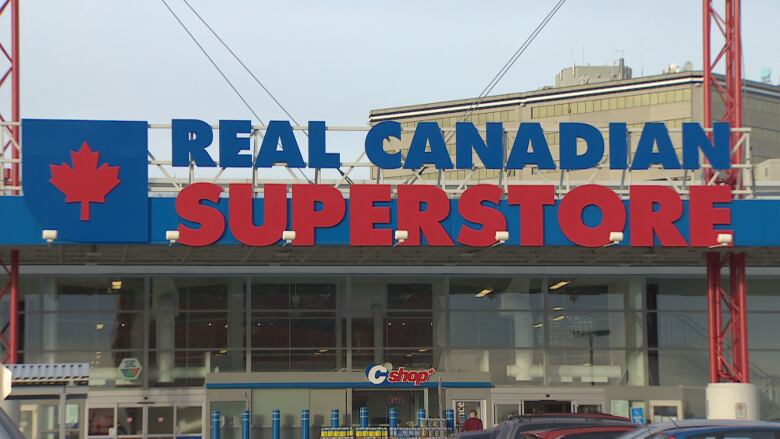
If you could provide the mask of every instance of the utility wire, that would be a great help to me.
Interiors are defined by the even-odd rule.
[[[485,87],[474,102],[471,103],[460,119],[461,122],[470,119],[473,113],[498,84],[519,58],[527,49],[565,3],[567,0],[559,0],[509,59],[493,77]],[[408,179],[407,183],[415,181],[420,173],[429,167],[425,166],[418,172]],[[455,134],[451,132],[445,141],[445,144],[449,142]]]
[[[247,108],[260,123],[263,124],[261,118],[230,80],[223,71],[187,27],[179,17],[168,4],[165,0],[161,0],[161,1],[200,50],[231,88]]]
[[[292,121],[297,125],[301,125],[282,104],[260,80],[218,34],[193,7],[187,0],[182,0],[186,5],[198,18],[212,34],[233,57],[254,80],[289,118]],[[304,134],[308,135],[304,130]]]
[[[189,2],[188,0],[182,0],[191,11],[232,56],[242,67],[276,104],[295,125],[302,126],[287,109],[263,83],[231,48],[202,16]],[[346,174],[340,168],[336,170],[343,176]],[[352,184],[352,180],[347,176],[345,178],[348,183]],[[304,135],[308,136],[308,132],[303,130]]]
[[[264,126],[262,119],[238,90],[223,71],[209,54],[179,17],[168,4],[165,0],[160,0],[188,35],[226,82],[256,119],[260,125]],[[313,183],[305,173],[299,169],[300,174],[310,183]],[[217,36],[217,37],[224,46],[224,42]],[[228,48],[228,49],[235,57],[235,54]],[[195,12],[188,3],[186,4]],[[210,30],[216,35],[213,30],[209,27]],[[267,89],[263,86],[264,89],[270,94]],[[275,98],[273,99],[281,106]],[[196,14],[200,19],[200,15]],[[252,76],[257,79],[253,74]],[[284,110],[289,115],[288,113]]]

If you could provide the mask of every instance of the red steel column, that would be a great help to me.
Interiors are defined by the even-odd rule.
[[[20,327],[19,302],[19,250],[11,250],[11,270],[9,306],[9,346],[8,361],[10,365],[18,363],[19,338]],[[13,0],[12,9],[12,56],[13,60],[12,93],[12,121],[21,123],[20,104],[20,46],[19,35],[20,21],[19,16],[20,0]],[[18,161],[21,157],[20,148],[20,126],[16,124],[13,128],[13,137],[17,147],[12,149],[15,161],[12,166],[11,176],[12,184],[19,187],[21,182],[20,162]],[[17,190],[15,194],[19,195],[21,191]]]
[[[718,318],[721,312],[720,302],[721,266],[721,258],[719,253],[715,252],[707,252],[707,301],[710,360],[710,382],[719,382],[720,360],[719,362],[721,345],[720,340],[720,323]]]
[[[710,344],[710,382],[749,382],[749,361],[747,339],[746,295],[746,258],[744,253],[729,252],[722,256],[719,252],[708,252],[707,257],[707,279],[708,317]],[[712,109],[713,88],[723,104],[724,111],[719,120],[730,124],[732,128],[743,128],[742,101],[741,0],[725,0],[723,13],[719,13],[714,6],[715,0],[703,0],[703,122],[705,127],[711,127],[714,119]],[[743,185],[740,168],[732,168],[723,176],[719,176],[713,184],[729,185],[733,189],[741,189]],[[731,138],[731,164],[740,164],[743,159],[742,147],[735,148],[742,134],[734,133]],[[713,21],[725,40],[722,47],[713,54],[711,46]],[[730,279],[729,292],[725,293],[720,273],[728,260]],[[718,65],[725,65],[725,86],[713,74]],[[708,183],[715,175],[714,170],[706,169],[703,175]],[[724,303],[729,308],[728,321],[724,324],[722,311]],[[730,334],[732,345],[731,351],[727,354],[724,344]]]

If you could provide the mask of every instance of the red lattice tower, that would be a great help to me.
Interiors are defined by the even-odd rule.
[[[0,5],[0,21],[4,24],[10,22],[10,37],[7,33],[8,27],[0,25],[0,90],[3,94],[3,100],[10,96],[10,119],[4,108],[0,113],[0,122],[14,122],[14,125],[3,125],[0,137],[2,145],[2,165],[0,169],[3,182],[3,194],[20,195],[20,167],[20,83],[19,56],[20,52],[19,41],[19,0],[4,0]],[[19,325],[19,250],[11,250],[9,260],[0,259],[0,265],[7,278],[0,292],[0,302],[6,304],[5,311],[0,317],[0,349],[0,361],[5,364],[15,364],[18,359]]]
[[[721,382],[749,383],[749,366],[747,338],[745,254],[732,252],[708,252],[707,257],[708,324],[710,351],[710,381],[714,383]],[[713,124],[712,103],[713,95],[723,103],[724,110],[720,121],[728,122],[732,128],[742,128],[742,96],[741,7],[740,0],[723,0],[718,2],[723,8],[717,8],[715,0],[703,0],[703,60],[704,124],[708,129]],[[728,185],[735,189],[741,189],[740,169],[732,167],[728,172],[717,174],[711,169],[706,169],[705,178],[708,183]],[[741,164],[743,153],[738,137],[741,133],[733,133],[731,139],[731,161],[733,165]],[[712,23],[723,37],[723,44],[712,57]],[[729,270],[730,284],[728,290],[723,287],[721,273],[727,266]],[[714,71],[721,65],[725,67],[725,81],[714,76]]]

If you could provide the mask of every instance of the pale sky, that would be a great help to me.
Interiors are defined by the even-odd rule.
[[[556,2],[549,0],[463,1],[459,0],[391,1],[328,0],[312,1],[189,0],[299,121],[324,120],[331,125],[365,125],[370,109],[476,96]],[[210,121],[253,118],[159,0],[21,0],[22,117],[140,120],[166,124],[173,118],[197,118]],[[696,69],[702,68],[701,0],[569,0],[494,91],[500,93],[532,90],[552,83],[556,72],[572,63],[609,64],[622,54],[636,76],[660,73],[667,64],[692,61]],[[758,81],[762,67],[771,67],[773,83],[780,82],[780,0],[744,0],[742,6],[745,77]],[[287,118],[214,39],[180,0],[167,0],[202,41],[264,120]]]

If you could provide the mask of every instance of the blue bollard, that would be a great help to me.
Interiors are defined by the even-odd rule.
[[[398,416],[397,409],[398,408],[392,407],[388,409],[388,420],[389,428],[394,429],[398,428]]]
[[[340,424],[340,419],[339,410],[337,409],[332,409],[331,412],[331,418],[330,427],[333,428],[339,428]]]
[[[422,425],[422,420],[426,417],[426,413],[424,408],[420,408],[422,409],[418,409],[417,417],[418,419],[418,427],[421,427]]]
[[[213,410],[211,417],[211,439],[220,439],[221,435],[220,428],[220,422],[221,416],[219,410]]]
[[[453,409],[446,409],[445,411],[445,415],[447,427],[448,431],[452,433],[455,431],[455,414]]]
[[[251,434],[250,429],[250,423],[251,415],[249,410],[245,410],[242,412],[241,423],[241,439],[250,439]]]
[[[280,439],[280,411],[278,410],[273,410],[272,415],[272,439]]]
[[[309,439],[310,429],[310,414],[308,409],[302,409],[301,414],[301,439]]]
[[[368,414],[368,408],[366,407],[360,407],[359,411],[360,423],[361,424],[359,424],[361,428],[368,428],[369,421]]]

